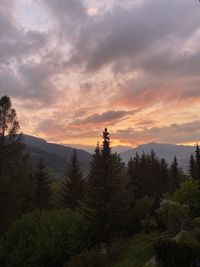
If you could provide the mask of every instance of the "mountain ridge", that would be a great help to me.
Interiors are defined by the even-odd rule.
[[[70,146],[48,142],[42,138],[24,134],[22,136],[22,142],[27,146],[26,150],[30,155],[33,166],[35,167],[40,157],[44,158],[45,163],[49,169],[56,173],[60,175],[64,175],[67,167],[67,163],[70,159],[74,148]],[[140,145],[135,148],[131,148],[126,151],[124,146],[122,151],[121,147],[113,147],[113,151],[119,153],[122,159],[126,164],[130,158],[135,156],[137,151],[140,155],[143,153],[150,153],[153,148],[154,152],[161,158],[165,158],[165,159],[169,165],[175,156],[177,157],[180,167],[187,173],[190,155],[195,153],[195,146],[190,146],[171,144],[167,144],[151,142],[151,143],[144,144]],[[80,166],[83,172],[87,172],[89,168],[91,157],[91,153],[80,148],[76,148]]]

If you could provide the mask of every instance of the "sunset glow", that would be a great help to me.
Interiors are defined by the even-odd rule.
[[[6,0],[0,7],[0,90],[1,95],[9,94],[17,111],[23,133],[41,137],[48,141],[63,144],[93,146],[100,140],[103,128],[107,127],[111,133],[112,145],[135,146],[145,143],[152,142],[182,144],[195,144],[200,138],[200,80],[199,76],[200,64],[200,6],[198,1],[184,0],[141,0],[135,1],[126,0],[122,1],[73,0],[66,1],[58,0]]]

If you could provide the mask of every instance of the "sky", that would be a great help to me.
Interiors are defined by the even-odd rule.
[[[113,146],[129,146],[134,147],[138,145],[151,142],[181,144],[195,144],[200,139],[200,4],[198,0],[76,0],[0,0],[0,95],[9,95],[17,112],[23,133],[45,138],[47,141],[76,146],[95,146],[96,142],[101,140],[102,130],[107,127],[111,134]]]

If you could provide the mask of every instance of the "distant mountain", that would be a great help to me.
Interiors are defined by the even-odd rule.
[[[68,146],[51,143],[49,143],[43,139],[36,137],[28,135],[23,135],[22,142],[26,144],[26,149],[29,154],[30,155],[33,167],[35,167],[41,157],[44,159],[46,165],[54,174],[61,175],[65,173],[67,167],[67,163],[70,159],[74,148]],[[149,143],[147,144],[141,145],[133,149],[128,149],[128,147],[121,146],[119,147],[113,147],[113,152],[117,151],[121,156],[124,162],[127,163],[131,157],[134,157],[137,151],[141,155],[143,152],[148,153],[153,149],[160,158],[165,158],[170,165],[175,155],[177,158],[180,166],[186,173],[188,170],[188,165],[191,154],[193,154],[195,150],[195,146],[188,146],[168,144]],[[82,149],[77,149],[77,153],[79,161],[80,166],[83,172],[87,172],[89,168],[90,164],[91,154],[86,151]],[[90,150],[93,151],[93,149]]]
[[[30,156],[33,167],[35,167],[37,164],[40,158],[43,158],[46,165],[52,172],[58,175],[63,175],[65,172],[67,167],[67,163],[70,159],[74,148],[52,143],[48,143],[48,142],[40,138],[32,136],[27,135],[23,135],[22,138],[22,142],[26,145],[26,149]],[[77,149],[77,154],[80,166],[80,167],[84,173],[85,172],[89,169],[89,165],[91,157],[90,153],[80,149]]]
[[[160,158],[165,158],[168,163],[170,164],[175,156],[176,156],[179,162],[179,166],[186,172],[188,171],[188,165],[191,154],[193,154],[195,150],[195,146],[187,146],[179,145],[167,144],[150,143],[142,145],[141,145],[133,149],[121,153],[121,157],[126,164],[130,158],[135,156],[135,155],[137,151],[140,155],[144,152],[146,153],[150,153],[152,149],[153,149]]]

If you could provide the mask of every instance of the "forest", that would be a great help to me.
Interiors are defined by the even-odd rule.
[[[188,173],[182,172],[175,154],[173,161],[169,164],[152,150],[150,154],[136,154],[126,165],[122,160],[119,154],[113,152],[111,145],[112,134],[105,128],[102,135],[102,142],[97,144],[91,159],[89,170],[83,174],[75,148],[70,161],[66,163],[65,175],[59,179],[53,179],[42,157],[34,168],[30,162],[30,157],[21,141],[23,135],[20,131],[20,124],[17,118],[17,113],[9,96],[2,96],[0,100],[0,267],[132,267],[191,267],[199,266],[200,258],[200,149],[197,143],[196,150],[188,160],[189,166]]]

